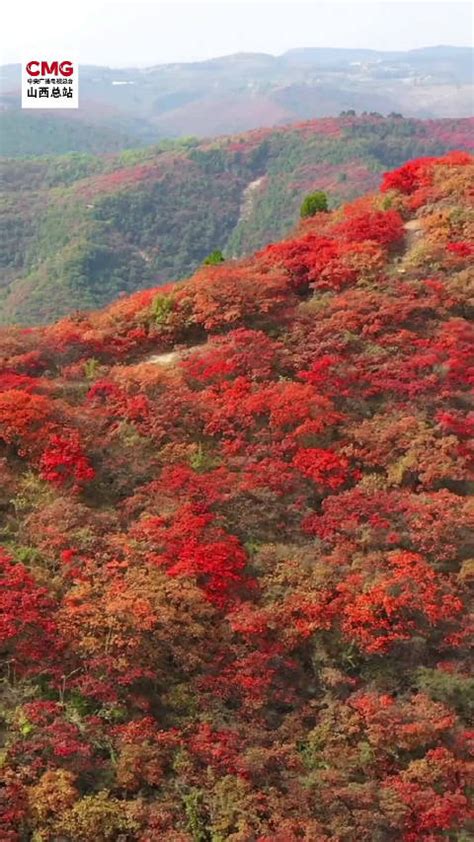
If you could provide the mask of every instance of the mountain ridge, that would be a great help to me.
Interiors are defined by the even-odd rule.
[[[145,68],[112,68],[85,65],[81,67],[81,104],[74,114],[27,113],[19,108],[19,65],[0,66],[0,137],[4,154],[17,154],[18,147],[32,154],[48,154],[48,140],[64,133],[62,151],[89,149],[94,142],[98,151],[115,150],[113,132],[119,133],[127,146],[157,142],[158,138],[190,135],[208,136],[248,130],[265,124],[276,125],[302,119],[336,116],[343,110],[396,112],[419,118],[472,116],[473,70],[473,50],[440,46],[404,52],[333,50],[329,48],[290,50],[280,56],[244,53],[189,63],[155,64]],[[84,130],[74,141],[73,125]],[[205,119],[201,119],[200,110],[205,107]],[[235,98],[239,100],[239,110],[235,109]]]
[[[438,154],[454,147],[472,148],[473,122],[468,120],[422,121],[376,116],[331,118],[213,139],[165,141],[153,147],[97,156],[76,154],[49,158],[12,159],[1,162],[3,191],[0,320],[28,324],[51,320],[74,307],[80,309],[97,307],[124,293],[188,275],[216,247],[232,257],[246,254],[285,234],[295,224],[304,195],[314,189],[327,190],[332,206],[375,188],[384,171],[417,155]],[[247,187],[258,178],[264,179],[253,193],[244,219],[240,212]]]

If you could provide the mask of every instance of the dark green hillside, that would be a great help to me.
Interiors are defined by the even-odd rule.
[[[104,125],[96,125],[73,118],[61,116],[57,117],[42,113],[29,113],[7,110],[0,113],[0,155],[15,157],[38,154],[43,155],[47,149],[49,155],[60,154],[66,152],[87,152],[97,154],[105,152],[113,152],[128,147],[137,146],[140,141],[135,135],[118,126]]]

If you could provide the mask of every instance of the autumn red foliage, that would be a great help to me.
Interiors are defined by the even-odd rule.
[[[474,826],[469,797],[472,685],[469,669],[471,553],[470,549],[473,417],[470,407],[472,332],[468,273],[473,246],[470,207],[473,161],[462,152],[414,161],[383,177],[382,192],[302,223],[290,239],[269,246],[253,257],[202,268],[189,280],[122,299],[103,311],[73,315],[51,326],[29,331],[6,327],[0,334],[0,502],[0,635],[2,660],[1,840],[138,840],[262,842],[437,842],[470,839]]]

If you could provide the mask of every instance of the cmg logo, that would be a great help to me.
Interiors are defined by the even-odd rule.
[[[30,76],[35,77],[51,75],[68,77],[72,76],[74,72],[74,68],[71,61],[55,61],[49,62],[45,61],[31,60],[26,65],[26,71]]]
[[[50,109],[79,108],[79,65],[75,58],[64,60],[48,60],[32,59],[26,58],[21,64],[21,80],[22,108]]]

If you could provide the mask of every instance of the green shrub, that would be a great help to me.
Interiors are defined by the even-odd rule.
[[[153,300],[151,307],[151,313],[154,320],[157,325],[162,325],[166,323],[173,308],[173,301],[171,297],[163,294],[158,294]]]
[[[300,213],[301,217],[304,218],[314,216],[315,214],[328,211],[328,201],[326,193],[322,191],[316,191],[306,196],[301,204]]]
[[[217,265],[221,263],[225,260],[224,256],[221,250],[217,249],[211,252],[204,260],[202,265]]]

